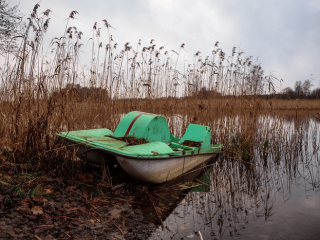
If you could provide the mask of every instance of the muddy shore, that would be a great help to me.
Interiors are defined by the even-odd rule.
[[[31,166],[25,170],[20,165],[2,164],[0,172],[1,185],[0,198],[1,203],[0,216],[0,239],[6,239],[129,239],[147,239],[161,225],[163,221],[183,198],[187,190],[181,190],[173,191],[172,187],[150,185],[133,179],[118,166],[110,169],[111,183],[103,182],[101,167],[88,164],[82,162],[75,165],[70,170],[60,168],[48,173],[34,170]]]

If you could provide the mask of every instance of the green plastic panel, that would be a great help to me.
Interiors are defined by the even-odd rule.
[[[159,155],[160,156],[166,155],[168,156],[174,153],[172,149],[165,143],[159,142],[150,142],[152,143],[148,143],[141,145],[128,146],[121,148],[125,155],[126,154],[139,156],[152,157]]]
[[[210,127],[199,125],[193,124],[189,124],[189,125],[187,128],[185,133],[182,138],[179,142],[181,143],[187,140],[191,141],[200,142],[204,142],[210,132]]]
[[[138,139],[144,139],[150,142],[166,142],[166,143],[170,142],[170,133],[169,129],[168,124],[165,118],[159,115],[152,114],[135,111],[127,114],[124,117],[120,122],[113,135],[115,137],[121,138],[124,137],[134,137]]]
[[[108,129],[104,128],[100,128],[102,129],[94,129],[86,130],[72,131],[64,132],[57,134],[59,136],[65,138],[65,137],[71,140],[79,142],[87,142],[88,138],[98,138],[106,136],[109,136],[113,134],[113,132]]]
[[[199,153],[205,153],[210,152],[212,151],[211,138],[211,131],[210,127],[206,126],[193,124],[189,124],[185,133],[181,140],[178,142],[181,144],[185,141],[192,141],[201,143],[200,150],[199,148]]]
[[[104,149],[112,152],[130,156],[140,157],[164,157],[195,154],[200,153],[209,153],[220,152],[223,144],[211,145],[211,132],[210,127],[193,124],[189,125],[182,139],[176,138],[170,133],[166,119],[159,115],[137,112],[130,112],[122,119],[114,133],[108,129],[96,129],[73,131],[58,133],[57,136],[71,140],[72,142],[90,147]],[[148,141],[148,143],[128,146],[126,140],[121,138],[125,136],[138,138],[142,138]],[[200,143],[200,146],[187,146],[183,144],[186,140]]]

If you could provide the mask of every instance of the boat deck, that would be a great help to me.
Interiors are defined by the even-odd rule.
[[[175,137],[171,134],[171,141],[167,143],[161,142],[149,142],[141,144],[132,145],[124,138],[118,138],[113,136],[113,132],[105,128],[100,129],[95,129],[75,131],[64,132],[57,134],[60,138],[69,140],[70,141],[77,145],[77,144],[84,145],[88,147],[103,149],[118,154],[130,156],[135,157],[152,157],[157,158],[175,156],[192,155],[202,153],[212,153],[220,151],[221,147],[221,144],[213,145],[210,149],[206,149],[206,151],[200,151],[200,144],[194,144],[198,146],[187,146],[180,142],[178,142],[182,140]],[[189,142],[185,141],[189,145],[193,145]]]

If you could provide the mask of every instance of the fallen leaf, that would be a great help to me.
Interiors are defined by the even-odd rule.
[[[21,207],[17,207],[16,210],[21,213],[24,212],[29,212],[30,210],[31,209],[27,206],[19,206]]]
[[[79,181],[83,181],[85,179],[84,174],[80,173],[78,173],[77,176],[77,180]]]
[[[94,219],[90,219],[89,222],[91,222],[93,225],[96,221]]]
[[[31,209],[32,214],[35,215],[43,214],[43,208],[40,206],[33,206]]]
[[[114,209],[109,212],[111,216],[111,217],[115,219],[120,217],[121,212],[122,211],[118,209]]]
[[[36,235],[33,236],[38,240],[42,240],[42,238]]]
[[[122,211],[121,213],[123,220],[123,229],[125,229],[125,215]]]
[[[46,185],[44,190],[46,194],[53,194],[54,192],[53,187],[51,185],[47,185],[47,187]]]
[[[59,177],[55,179],[57,182],[63,182],[63,178]]]
[[[36,195],[32,197],[33,199],[33,201],[38,202],[48,202],[48,199],[45,198],[41,196],[37,195]]]
[[[10,186],[10,184],[6,182],[0,180],[0,182],[1,184],[6,186]]]
[[[84,191],[83,194],[84,197],[87,198],[90,196]]]
[[[80,207],[79,210],[82,214],[86,213],[86,208],[84,207]]]
[[[180,230],[185,230],[186,228],[189,224],[188,223],[184,223],[184,224],[180,226]]]
[[[74,207],[76,208],[71,208],[63,210],[63,211],[70,212],[75,211],[79,209],[79,207]]]
[[[53,194],[54,192],[54,191],[51,185],[48,185],[40,189],[40,193],[43,194]]]
[[[18,203],[22,204],[20,205],[22,206],[20,206],[15,209],[21,213],[22,212],[27,212],[29,213],[30,211],[29,204],[31,204],[31,202],[29,198],[26,198]]]
[[[43,182],[50,182],[55,181],[51,178],[47,177],[42,177],[41,180]]]
[[[44,192],[42,193],[47,194],[52,194],[54,192],[52,190],[48,189],[44,189]]]
[[[87,174],[86,177],[86,182],[92,183],[93,181],[93,175],[91,174]]]
[[[155,207],[155,209],[158,215],[161,215],[162,213],[162,211],[160,207]]]
[[[77,176],[77,180],[80,181],[92,183],[93,181],[93,176],[92,174],[88,174],[78,173]]]
[[[3,151],[8,153],[13,152],[12,148],[8,147],[9,146],[4,146],[2,150],[3,150]]]

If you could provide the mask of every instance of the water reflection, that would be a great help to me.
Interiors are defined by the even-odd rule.
[[[256,134],[267,137],[260,143],[255,143],[253,150],[254,161],[241,161],[228,157],[221,159],[211,168],[207,172],[205,176],[192,183],[174,186],[177,188],[167,188],[167,195],[157,189],[153,190],[150,196],[157,216],[153,220],[158,219],[160,227],[151,235],[150,239],[281,239],[319,239],[320,233],[318,226],[320,222],[320,171],[319,167],[320,147],[320,126],[319,121],[309,118],[302,119],[288,118],[284,120],[270,117],[257,118],[253,124],[259,124],[269,127],[257,128]],[[193,184],[201,185],[195,188]]]

